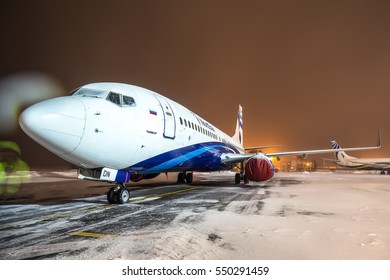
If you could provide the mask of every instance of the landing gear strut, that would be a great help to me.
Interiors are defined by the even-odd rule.
[[[130,196],[129,192],[126,187],[123,183],[119,183],[114,187],[110,188],[110,189],[107,194],[107,199],[110,204],[124,204],[128,202]]]

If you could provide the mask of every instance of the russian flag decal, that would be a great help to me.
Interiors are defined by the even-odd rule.
[[[152,109],[149,109],[149,113],[153,115],[157,116],[157,111]]]

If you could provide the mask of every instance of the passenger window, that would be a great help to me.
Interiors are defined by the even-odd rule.
[[[118,93],[110,92],[107,98],[107,100],[108,100],[120,106],[121,104],[120,99],[120,95]]]
[[[183,121],[181,117],[179,117],[180,123],[182,125],[183,125]]]
[[[135,102],[134,98],[131,98],[133,97],[123,95],[123,105],[131,106],[135,106]]]

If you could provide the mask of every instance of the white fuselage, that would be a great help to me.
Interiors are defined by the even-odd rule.
[[[36,104],[24,111],[20,118],[20,122],[23,128],[29,136],[54,153],[66,160],[82,168],[92,169],[105,167],[137,173],[152,173],[176,171],[211,171],[231,168],[220,163],[220,155],[224,153],[244,153],[242,145],[203,119],[181,105],[159,94],[137,86],[115,83],[97,83],[83,86],[71,96],[56,98]]]
[[[335,163],[343,167],[356,168],[370,170],[379,170],[386,169],[390,168],[390,158],[360,158],[348,157],[347,159],[335,161]],[[382,165],[384,166],[379,166]]]

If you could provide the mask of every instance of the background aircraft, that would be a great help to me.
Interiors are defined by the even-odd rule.
[[[380,170],[382,175],[386,173],[390,175],[390,158],[358,158],[350,156],[343,151],[338,151],[334,153],[338,161],[334,161],[334,163],[340,166],[350,168],[365,170]],[[341,148],[335,140],[331,141],[333,149],[339,150]],[[378,139],[380,139],[380,135],[378,135]],[[377,145],[380,146],[380,141]]]
[[[240,173],[235,174],[235,182],[239,184],[241,180],[266,181],[274,176],[274,166],[269,157],[291,155],[325,153],[335,152],[331,149],[287,152],[245,154],[243,143],[242,108],[239,108],[236,124],[235,134],[231,137],[226,134],[207,121],[183,106],[155,92],[136,86],[119,83],[92,83],[79,88],[72,92],[70,96],[55,98],[38,103],[26,109],[21,115],[19,121],[22,128],[30,137],[50,151],[80,168],[78,174],[78,178],[111,182],[115,182],[116,186],[111,188],[107,194],[107,198],[110,203],[126,203],[130,195],[124,183],[152,178],[163,172],[178,172],[178,183],[192,183],[194,171],[208,172],[231,169],[239,163],[242,167]],[[372,149],[378,147],[366,147],[362,148],[351,148],[342,150],[353,150]]]

